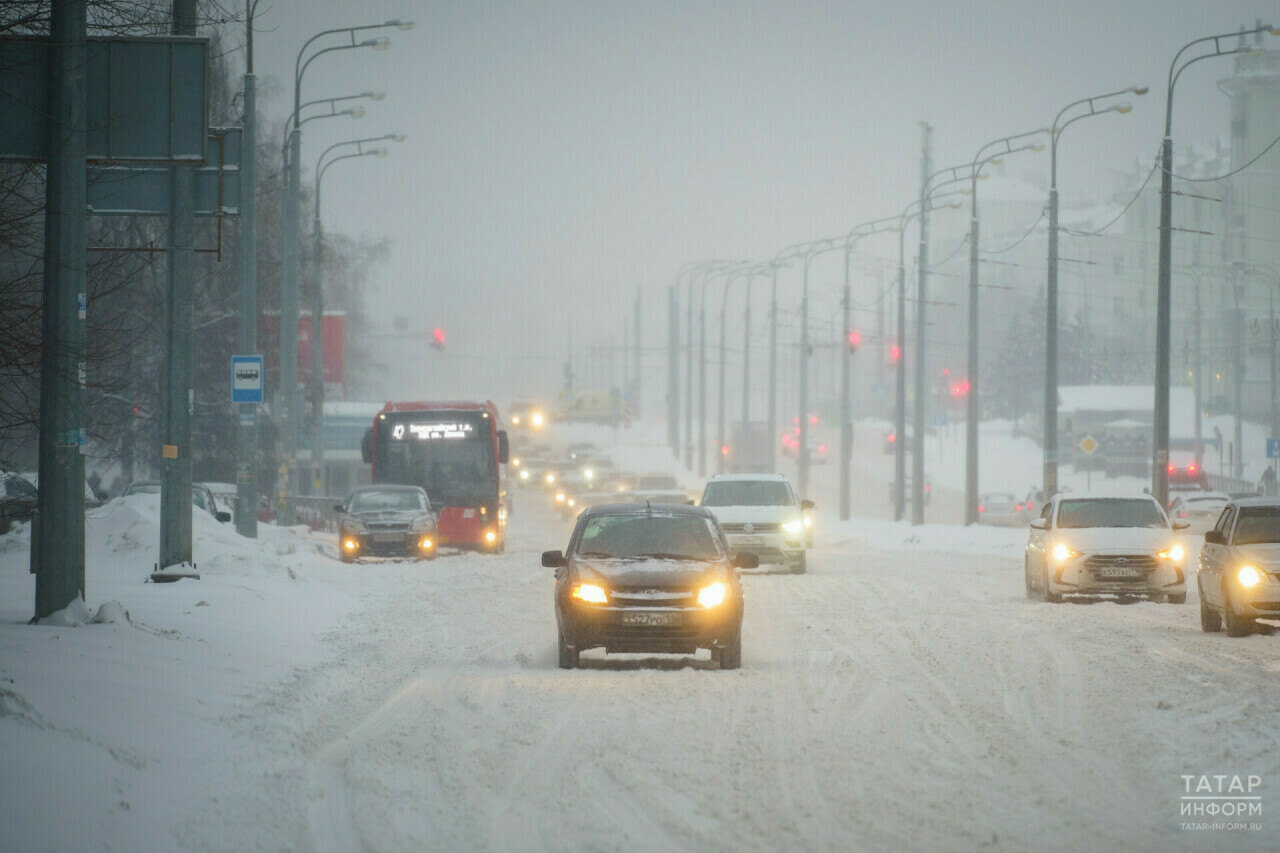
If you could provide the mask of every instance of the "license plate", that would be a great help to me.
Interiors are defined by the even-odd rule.
[[[669,627],[682,625],[683,614],[679,613],[623,613],[621,619],[622,625],[649,626],[664,626]]]
[[[373,538],[375,542],[386,543],[400,542],[404,540],[404,534],[388,533],[380,533],[378,534],[374,534]]]
[[[1110,567],[1103,567],[1097,570],[1097,574],[1101,577],[1132,577],[1140,575],[1134,569],[1127,567],[1119,567],[1114,566]]]
[[[763,536],[732,536],[730,542],[731,545],[751,546],[753,545],[758,546],[766,544]]]

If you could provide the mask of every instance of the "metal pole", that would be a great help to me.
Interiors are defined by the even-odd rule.
[[[777,340],[778,324],[777,301],[777,282],[778,268],[775,264],[772,270],[770,313],[769,357],[767,417],[768,431],[768,472],[777,472],[776,450],[779,439],[777,431]]]
[[[1058,374],[1057,358],[1058,338],[1058,195],[1056,183],[1056,134],[1051,157],[1051,183],[1049,199],[1048,260],[1046,298],[1046,311],[1043,446],[1043,463],[1042,476],[1045,501],[1058,492],[1057,442]]]
[[[299,255],[298,251],[300,171],[300,131],[296,119],[289,140],[290,159],[287,182],[285,221],[282,231],[285,243],[281,289],[279,374],[281,409],[279,422],[282,450],[282,477],[278,486],[278,517],[280,525],[294,524],[293,505],[286,497],[297,490],[296,457],[298,421],[301,417],[297,407],[297,331],[299,308],[298,279]],[[295,117],[300,101],[299,86],[295,84]]]
[[[1234,422],[1234,434],[1235,450],[1232,476],[1237,479],[1243,478],[1243,381],[1244,367],[1243,352],[1245,344],[1245,329],[1244,314],[1239,305],[1239,296],[1238,285],[1233,281],[1233,292],[1235,296],[1235,309],[1233,313],[1234,337],[1235,344],[1233,348]]]
[[[894,460],[895,478],[894,521],[902,521],[905,517],[905,489],[906,399],[905,332],[906,324],[905,269],[904,248],[906,217],[899,231],[899,254],[897,308],[897,337],[898,355],[895,367],[896,391],[894,425],[895,434]]]
[[[311,324],[311,346],[312,432],[311,450],[312,494],[321,495],[327,494],[324,485],[324,424],[323,407],[324,393],[323,370],[323,238],[320,214],[320,183],[317,179],[315,210],[313,225],[314,236],[313,283],[314,293]]]
[[[1195,312],[1194,339],[1195,355],[1193,379],[1195,416],[1194,421],[1195,459],[1198,470],[1204,471],[1202,426],[1203,418],[1202,385],[1202,339],[1201,298],[1200,271],[1195,266],[1191,267],[1194,277],[1194,304]]]
[[[246,8],[246,72],[244,82],[242,149],[240,171],[241,190],[240,291],[240,307],[238,349],[242,354],[256,354],[258,350],[257,238],[256,219],[256,78],[253,72],[253,5],[251,1]],[[237,490],[235,520],[237,532],[246,538],[258,538],[258,498],[256,478],[257,468],[258,433],[256,424],[257,404],[240,404],[237,440]]]
[[[161,437],[162,441],[159,564],[160,569],[192,564],[192,491],[191,422],[194,412],[193,364],[194,318],[194,167],[176,166],[171,169],[167,264],[169,284],[166,295],[166,353],[162,386]],[[192,36],[196,34],[196,0],[173,0],[173,34]]]
[[[631,391],[632,397],[631,417],[638,419],[642,415],[643,397],[643,380],[644,376],[642,355],[643,351],[641,342],[642,338],[642,319],[641,292],[638,288],[635,301],[634,330],[632,341],[633,351],[635,359]]]
[[[699,421],[697,454],[698,458],[698,477],[705,477],[707,469],[706,462],[707,437],[706,432],[707,401],[706,380],[706,330],[705,323],[707,283],[704,278],[701,294],[699,317]]]
[[[85,267],[86,239],[86,76],[87,0],[54,0],[51,7],[48,58],[49,157],[47,162],[40,403],[38,515],[32,531],[31,568],[36,575],[34,618],[43,619],[85,595],[84,450],[84,347],[87,304]]]
[[[839,516],[840,520],[849,520],[851,512],[850,486],[852,449],[851,398],[851,365],[852,355],[850,351],[852,330],[851,317],[850,259],[852,243],[845,250],[844,279],[842,299],[844,344],[841,359],[841,391],[840,406],[841,436],[840,457]]]
[[[916,314],[915,367],[916,381],[913,417],[915,444],[912,456],[912,525],[924,524],[924,501],[925,402],[926,322],[927,275],[927,207],[928,177],[930,173],[930,140],[932,128],[928,123],[922,123],[922,177],[919,218],[920,239],[918,257],[918,281]]]
[[[966,525],[977,524],[978,517],[979,410],[978,401],[979,351],[978,339],[979,321],[979,258],[978,254],[979,224],[977,204],[977,184],[979,168],[975,167],[971,181],[970,265],[967,369],[968,392],[966,402],[966,482],[964,519]]]
[[[808,371],[809,353],[808,318],[809,266],[814,253],[805,253],[803,268],[803,284],[801,306],[801,320],[799,370],[799,444],[797,457],[798,465],[798,485],[800,494],[803,498],[808,496],[809,476],[808,428]]]
[[[1159,262],[1157,297],[1157,323],[1154,392],[1152,493],[1163,506],[1168,506],[1168,447],[1169,433],[1171,286],[1171,240],[1173,147],[1170,128],[1167,120],[1161,155],[1161,179]],[[1171,116],[1172,90],[1170,85],[1167,117]]]
[[[668,409],[668,438],[669,444],[676,459],[680,459],[679,400],[678,367],[678,303],[677,286],[671,285],[668,292],[668,313],[669,317],[667,397]]]
[[[739,442],[748,442],[750,434],[749,424],[750,406],[750,352],[751,330],[751,289],[756,273],[754,269],[747,277],[744,311],[743,352],[743,379],[741,428]],[[757,465],[759,460],[752,460]]]
[[[684,468],[689,471],[693,471],[693,447],[692,430],[693,408],[693,277],[691,274],[687,288],[686,354],[686,377],[685,388],[686,396],[685,415]]]
[[[718,403],[716,445],[718,458],[716,467],[718,473],[725,473],[726,418],[725,414],[726,408],[725,404],[726,384],[725,380],[727,355],[726,349],[727,305],[731,276],[726,275],[722,295],[722,303],[720,315],[720,341],[718,389]]]

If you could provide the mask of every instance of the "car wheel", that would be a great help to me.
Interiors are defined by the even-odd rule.
[[[807,570],[807,552],[801,552],[800,556],[792,562],[791,569],[791,574],[805,574]]]
[[[1185,604],[1188,595],[1184,592],[1180,594],[1168,594],[1166,597],[1166,603],[1178,605]]]
[[[579,667],[580,657],[578,649],[567,645],[565,641],[562,633],[558,633],[558,666],[562,669],[573,669]]]
[[[339,556],[340,562],[345,564],[349,564],[353,562],[354,558],[346,553],[340,546]]]
[[[1062,594],[1051,593],[1048,576],[1048,569],[1047,564],[1044,567],[1042,579],[1043,579],[1042,600],[1047,603],[1060,603],[1062,600]]]
[[[1024,580],[1026,591],[1026,596],[1028,600],[1033,600],[1037,599],[1037,592],[1032,582],[1029,562],[1029,557],[1024,555]]]
[[[1253,619],[1236,615],[1231,604],[1228,585],[1224,583],[1222,593],[1222,618],[1228,636],[1236,638],[1249,635],[1254,629],[1255,625]]]
[[[733,639],[727,644],[721,647],[712,648],[711,658],[723,670],[737,669],[741,667],[741,657],[742,653],[741,640],[741,625],[735,631]]]
[[[1198,581],[1198,588],[1200,596],[1200,622],[1203,631],[1207,633],[1219,632],[1223,629],[1222,616],[1209,605],[1206,599],[1203,588]]]

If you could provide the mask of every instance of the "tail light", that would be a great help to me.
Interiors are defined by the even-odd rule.
[[[1171,474],[1175,472],[1176,468],[1173,464],[1169,464],[1167,467],[1167,471]]]
[[[926,484],[925,487],[925,492],[930,492],[931,490],[931,484]]]
[[[1026,507],[1028,511],[1034,511],[1034,506],[1032,502],[1028,500]]]
[[[980,513],[984,513],[985,511],[985,506],[980,504],[979,504],[976,510]]]
[[[896,443],[896,434],[891,433],[886,436],[886,440],[890,443]]]
[[[1187,513],[1183,511],[1179,511],[1176,515],[1180,518],[1185,518],[1187,517]]]
[[[817,447],[820,454],[824,454],[827,452],[827,448],[825,444],[821,444]]]
[[[1022,504],[1017,504],[1015,508],[1015,511],[1020,512],[1024,509]]]

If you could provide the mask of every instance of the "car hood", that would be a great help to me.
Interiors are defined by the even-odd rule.
[[[709,506],[708,509],[714,514],[721,523],[749,523],[764,522],[775,523],[784,522],[796,519],[801,514],[798,507],[776,506]]]
[[[597,582],[607,587],[652,588],[694,588],[727,578],[727,570],[722,562],[707,562],[652,559],[647,560],[589,560],[575,561],[576,574],[580,580]]]
[[[434,521],[434,516],[419,510],[371,510],[348,514],[366,523],[411,523],[421,518],[426,518]]]
[[[1280,572],[1280,543],[1261,543],[1232,547],[1232,557],[1242,562],[1251,563],[1270,573]]]
[[[1065,541],[1070,547],[1077,551],[1097,553],[1128,553],[1148,551],[1162,551],[1176,541],[1175,531],[1165,528],[1070,528],[1056,529],[1050,533],[1057,540]]]

